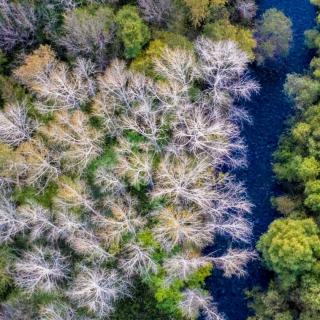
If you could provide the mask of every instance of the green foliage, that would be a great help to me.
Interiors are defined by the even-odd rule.
[[[311,180],[306,183],[305,192],[306,198],[304,202],[305,206],[309,208],[313,211],[317,213],[320,213],[320,180]]]
[[[256,42],[254,38],[251,30],[233,25],[226,19],[222,19],[214,22],[215,23],[209,23],[204,26],[204,32],[203,30],[204,35],[214,41],[225,40],[232,40],[238,43],[241,49],[242,49],[247,53],[249,58],[253,60],[255,56],[253,52],[256,46]]]
[[[130,67],[134,70],[145,74],[153,78],[157,78],[157,75],[154,71],[154,59],[159,58],[161,55],[163,51],[166,46],[164,42],[161,40],[157,39],[150,42],[148,48],[140,54],[137,58],[133,60]]]
[[[292,25],[291,20],[287,17],[280,11],[274,8],[268,10],[263,14],[262,18],[258,23],[256,31],[256,36],[258,44],[257,49],[257,61],[262,64],[265,60],[272,59],[285,56],[288,54],[292,40],[292,31],[291,29]]]
[[[150,32],[147,27],[139,16],[137,8],[130,5],[128,5],[121,8],[118,12],[116,16],[116,21],[118,28],[118,37],[122,42],[124,46],[124,56],[128,59],[135,58],[140,52],[143,46],[147,43],[150,38]]]
[[[284,292],[278,290],[274,282],[270,282],[267,292],[263,293],[257,289],[255,289],[247,293],[248,298],[252,299],[252,302],[250,302],[249,307],[255,311],[255,315],[248,318],[248,320],[294,320],[293,312],[290,310],[290,306],[286,300],[287,297]]]
[[[130,67],[134,70],[140,72],[144,73],[148,76],[155,79],[161,79],[158,74],[154,70],[154,60],[160,57],[166,47],[171,48],[179,48],[189,50],[193,50],[193,44],[185,37],[181,35],[170,32],[162,31],[155,31],[154,34],[155,40],[150,41],[148,47],[137,56],[132,62]]]
[[[200,268],[191,275],[189,277],[187,281],[186,282],[189,288],[197,288],[202,287],[205,283],[206,278],[207,278],[212,274],[213,266],[211,263],[208,263],[207,265]]]
[[[313,29],[305,31],[305,42],[309,49],[319,49],[320,47],[320,42],[319,35],[320,35],[319,31],[315,29]]]
[[[47,208],[51,208],[53,204],[53,199],[56,195],[58,190],[58,186],[54,183],[49,183],[47,187],[40,192],[34,187],[30,186],[25,186],[20,188],[16,188],[14,191],[13,197],[17,203],[22,204],[20,205],[31,203],[35,201],[36,202],[40,204],[44,207]]]
[[[297,106],[298,107],[303,108],[310,105],[314,103],[319,99],[320,95],[320,84],[318,81],[314,80],[307,76],[298,76],[294,74],[288,74],[286,82],[284,88],[288,95],[293,98]]]
[[[178,305],[182,297],[181,292],[182,287],[183,289],[183,282],[180,280],[176,280],[172,281],[169,285],[165,282],[164,275],[165,274],[161,273],[160,274],[153,276],[148,280],[148,284],[150,288],[154,291],[154,295],[157,302],[156,306],[160,310],[165,313],[170,315],[176,319],[182,319],[181,312]]]
[[[299,291],[299,299],[301,303],[304,307],[304,309],[308,309],[309,311],[320,312],[320,280],[319,276],[312,274],[307,274],[301,278],[301,285]]]
[[[11,265],[13,261],[14,257],[14,256],[11,249],[7,246],[2,246],[0,249],[0,302],[4,300],[9,293],[10,288],[13,286],[13,280],[10,274]]]
[[[318,259],[320,258],[320,248],[319,229],[312,219],[297,220],[287,219],[278,219],[271,224],[267,233],[262,236],[259,241],[257,247],[259,251],[261,251],[263,258],[269,268],[277,273],[285,287],[293,284],[299,276],[314,269]]]
[[[209,13],[210,8],[212,7],[221,6],[225,5],[226,1],[227,0],[184,0],[185,5],[189,8],[190,12],[191,20],[194,26],[199,26],[207,17]]]
[[[127,298],[120,301],[116,304],[115,311],[110,318],[112,320],[151,320],[149,319],[158,320],[166,320],[170,319],[167,313],[163,312],[158,308],[156,306],[157,302],[155,298],[152,290],[145,284],[137,280],[134,284],[134,291],[132,297]]]
[[[155,39],[158,39],[165,43],[168,47],[173,49],[178,48],[193,51],[194,47],[192,42],[186,37],[180,34],[172,32],[164,31],[155,31],[154,34]]]

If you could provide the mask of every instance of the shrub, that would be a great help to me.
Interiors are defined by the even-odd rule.
[[[134,6],[128,5],[121,8],[117,13],[116,17],[116,21],[118,28],[118,32],[117,30],[118,37],[124,46],[124,56],[128,59],[134,58],[138,55],[142,48],[148,41],[150,38],[150,32],[147,27],[139,16],[137,9]]]

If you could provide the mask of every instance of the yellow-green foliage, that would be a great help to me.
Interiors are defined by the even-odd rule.
[[[304,275],[305,272],[309,272],[316,271],[320,256],[320,248],[319,229],[315,222],[311,219],[298,220],[286,219],[278,219],[271,224],[267,233],[262,236],[259,241],[257,247],[259,251],[261,251],[264,260],[270,269],[275,271],[280,277],[284,286],[289,286],[294,284],[298,277]]]
[[[137,56],[143,47],[147,42],[150,38],[150,32],[146,24],[142,20],[139,16],[137,8],[133,6],[129,5],[121,8],[118,12],[116,16],[116,22],[118,26],[118,37],[122,42],[124,46],[124,56],[127,58],[133,58]]]
[[[133,60],[130,67],[134,70],[140,72],[145,73],[146,75],[154,78],[156,75],[153,69],[154,69],[154,59],[159,58],[161,55],[166,45],[162,40],[157,39],[150,42],[148,48],[140,54],[137,58]]]
[[[251,60],[255,59],[254,50],[256,46],[256,42],[254,38],[251,30],[243,27],[239,27],[232,24],[226,19],[222,19],[217,21],[213,23],[209,23],[204,26],[204,35],[208,37],[214,41],[225,40],[232,40],[238,43],[241,49],[243,49],[248,55]]]
[[[193,50],[193,44],[185,37],[181,35],[169,32],[161,31],[154,32],[155,40],[150,41],[148,47],[135,58],[132,62],[130,66],[133,70],[144,73],[148,76],[155,78],[159,77],[154,70],[154,61],[162,55],[163,51],[166,47],[174,49],[175,48],[179,48],[187,50]]]
[[[226,2],[226,0],[184,0],[185,4],[189,8],[192,22],[194,26],[198,26],[208,16],[209,12],[210,6],[223,6]]]

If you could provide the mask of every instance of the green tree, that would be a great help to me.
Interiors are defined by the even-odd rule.
[[[312,181],[308,181],[306,184],[305,191],[306,198],[304,202],[305,206],[309,208],[313,211],[319,213],[320,211],[320,180],[316,180]]]
[[[249,307],[255,311],[255,315],[247,319],[250,320],[294,320],[293,314],[288,303],[284,292],[278,290],[275,283],[272,281],[269,285],[268,289],[265,293],[255,289],[247,293],[247,297],[253,300],[249,303]]]
[[[208,16],[210,7],[213,6],[223,6],[226,2],[226,0],[184,0],[185,4],[189,8],[192,22],[194,26],[199,26],[204,19]]]
[[[314,80],[308,76],[299,76],[295,74],[288,74],[284,88],[287,94],[293,99],[296,104],[297,108],[304,108],[316,102],[320,96],[320,83]]]
[[[261,251],[263,258],[269,268],[277,273],[285,288],[286,287],[292,285],[297,278],[307,272],[309,272],[315,268],[317,262],[320,257],[320,248],[319,229],[312,219],[297,220],[289,219],[278,219],[271,224],[267,233],[262,236],[259,241],[257,247],[259,251]]]
[[[10,265],[13,261],[13,256],[12,252],[10,248],[6,246],[2,246],[0,249],[0,301],[1,301],[8,295],[10,287],[13,285],[13,279],[12,279],[9,271],[10,269]]]
[[[148,41],[150,38],[150,32],[147,26],[143,22],[139,16],[137,8],[130,5],[128,5],[121,8],[118,12],[116,16],[116,21],[118,28],[118,37],[124,45],[124,56],[129,59],[134,58],[138,55],[142,48]]]
[[[274,8],[268,10],[263,14],[262,18],[258,23],[256,31],[256,37],[258,45],[256,50],[258,63],[262,63],[268,59],[272,59],[284,56],[288,54],[292,40],[292,29],[291,31],[292,24],[291,20],[287,17],[280,11]]]

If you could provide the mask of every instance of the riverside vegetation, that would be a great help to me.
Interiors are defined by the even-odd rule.
[[[245,275],[245,264],[256,256],[254,252],[236,247],[233,242],[250,242],[251,225],[247,218],[252,205],[247,201],[244,186],[232,176],[231,169],[245,165],[245,144],[240,135],[240,124],[250,118],[235,102],[248,99],[260,86],[247,74],[248,64],[256,59],[260,63],[287,53],[291,38],[290,21],[280,12],[273,9],[266,13],[253,31],[253,20],[257,6],[250,0],[237,1],[207,0],[76,1],[72,0],[18,1],[0,0],[0,84],[0,183],[0,275],[1,318],[12,319],[197,319],[201,314],[207,319],[223,319],[210,295],[205,289],[205,280],[215,267],[222,269],[226,277]],[[202,250],[214,241],[217,234],[224,235],[229,246],[223,254],[202,255]],[[273,28],[276,22],[281,22],[280,32]]]

